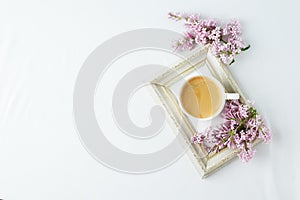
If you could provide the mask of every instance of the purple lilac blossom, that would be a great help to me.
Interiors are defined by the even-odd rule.
[[[192,137],[192,144],[200,144],[206,142],[213,144],[212,149],[217,152],[225,148],[229,148],[231,149],[238,148],[239,150],[238,156],[243,162],[247,162],[255,155],[256,151],[252,149],[253,143],[256,139],[260,139],[267,143],[270,141],[272,135],[270,129],[266,126],[264,121],[254,108],[252,103],[247,105],[242,103],[238,100],[231,100],[226,102],[222,115],[225,121],[216,128],[210,128],[206,129],[203,133],[199,133]]]
[[[247,49],[245,44],[241,36],[242,35],[241,26],[237,20],[233,20],[228,23],[223,27],[219,25],[216,20],[206,19],[201,19],[199,15],[195,14],[190,15],[186,14],[178,13],[169,13],[168,15],[170,19],[177,21],[184,20],[184,25],[186,32],[182,38],[175,42],[174,48],[177,50],[190,50],[194,48],[197,44],[205,45],[210,44],[210,50],[214,56],[216,56],[222,62],[226,64],[231,64],[234,60],[235,56],[241,52]]]

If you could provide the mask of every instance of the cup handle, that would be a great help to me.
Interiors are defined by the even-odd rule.
[[[230,100],[239,99],[239,94],[237,93],[225,93],[225,96],[226,100]]]

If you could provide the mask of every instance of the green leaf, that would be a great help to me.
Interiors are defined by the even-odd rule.
[[[235,62],[234,58],[230,63],[229,65],[233,64]]]
[[[250,47],[250,43],[247,47],[243,48],[241,48],[241,51],[245,51],[249,49]]]

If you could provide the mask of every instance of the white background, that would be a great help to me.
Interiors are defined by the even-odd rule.
[[[89,0],[81,1],[68,0],[38,1],[29,0],[25,1],[1,0],[0,5],[0,198],[7,200],[53,200],[140,199],[251,199],[259,200],[275,199],[299,199],[300,176],[299,171],[300,158],[299,113],[300,86],[299,69],[300,23],[299,5],[296,1],[288,0],[284,1],[272,0],[267,1],[255,0],[250,1],[224,0],[163,1],[159,0],[143,1],[134,0],[118,1]],[[251,49],[239,56],[236,62],[231,68],[232,72],[238,80],[242,87],[268,117],[273,129],[273,139],[271,145],[260,145],[257,149],[258,153],[250,163],[244,164],[237,160],[203,181],[202,181],[186,155],[171,166],[159,172],[143,175],[123,174],[104,167],[91,157],[83,147],[75,130],[72,112],[72,95],[76,78],[82,63],[93,50],[104,41],[123,32],[139,28],[161,28],[182,31],[182,26],[166,18],[169,11],[200,12],[204,17],[221,19],[225,22],[234,17],[241,21],[246,41],[252,45]],[[147,125],[148,112],[142,117]],[[134,105],[131,110],[134,116]]]

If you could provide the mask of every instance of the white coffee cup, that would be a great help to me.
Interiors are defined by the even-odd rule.
[[[192,77],[182,85],[179,98],[180,106],[184,113],[189,116],[198,120],[210,120],[214,118],[219,115],[222,111],[225,105],[226,100],[240,99],[239,98],[239,94],[237,93],[226,93],[225,90],[224,86],[216,79],[212,77],[202,76],[196,76]],[[218,109],[210,116],[205,118],[198,117],[194,116],[187,111],[186,110],[183,105],[181,101],[181,98],[184,87],[190,80],[197,78],[198,78],[201,77],[211,81],[216,85],[221,99],[220,100],[221,102]]]

